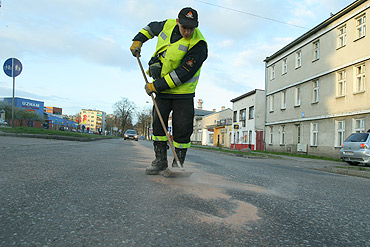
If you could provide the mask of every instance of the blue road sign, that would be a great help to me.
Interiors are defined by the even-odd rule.
[[[10,58],[6,60],[4,64],[3,69],[6,75],[10,77],[15,77],[19,75],[22,71],[22,65],[20,61],[18,59],[14,58]]]

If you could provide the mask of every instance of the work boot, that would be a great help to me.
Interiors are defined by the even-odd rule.
[[[152,162],[151,166],[147,168],[146,169],[145,173],[148,175],[158,175],[161,171],[165,170],[168,166],[167,155],[167,142],[161,141],[154,141],[153,145],[154,145],[155,156],[155,160],[153,161]]]
[[[175,148],[175,151],[177,156],[179,160],[181,165],[183,166],[185,160],[187,149],[185,148]],[[175,159],[175,157],[172,164],[172,167],[178,167],[177,163]]]

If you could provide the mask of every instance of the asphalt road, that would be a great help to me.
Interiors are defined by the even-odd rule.
[[[189,150],[185,166],[195,174],[188,178],[164,178],[160,176],[148,176],[143,173],[154,157],[151,143],[146,141],[102,140],[91,142],[80,142],[0,136],[0,246],[370,246],[370,179],[335,174],[309,169],[320,161],[302,161],[278,159],[249,159],[196,149]]]

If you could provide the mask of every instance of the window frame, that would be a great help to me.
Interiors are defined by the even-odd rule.
[[[313,62],[319,60],[320,58],[320,40],[317,40],[312,43],[313,45],[313,58],[312,60]]]
[[[270,126],[270,130],[269,141],[269,145],[272,145],[273,143],[273,126]]]
[[[318,103],[319,101],[319,79],[317,79],[313,80],[313,82],[312,87],[313,85],[312,94],[312,103]]]
[[[254,109],[255,111],[254,106],[250,106],[252,107],[249,107],[249,114],[248,118],[249,120],[254,119]]]
[[[269,98],[269,112],[274,112],[274,95],[270,95]]]
[[[285,145],[285,133],[286,135],[285,129],[285,125],[281,125],[280,128],[279,133],[280,131],[280,145]]]
[[[288,67],[288,63],[287,58],[284,58],[282,61],[282,75],[288,74],[287,73]]]
[[[302,97],[301,86],[300,88],[299,86],[295,88],[295,107],[299,107],[301,104]]]
[[[365,118],[353,118],[353,129],[352,133],[364,133],[365,131]],[[360,125],[358,126],[357,127],[357,122],[360,122]]]
[[[346,70],[342,70],[337,72],[337,84],[336,82],[337,87],[336,94],[337,97],[344,97],[346,94]]]
[[[300,144],[302,140],[301,125],[302,124],[296,124],[297,141],[297,144]]]
[[[275,64],[271,66],[271,69],[270,80],[274,80],[276,75],[276,71]]]
[[[295,53],[296,55],[296,61],[295,68],[297,69],[301,67],[302,65],[302,52],[303,51],[299,50]]]
[[[355,36],[356,34],[355,40],[357,40],[365,37],[366,35],[366,14],[363,14],[363,15],[356,18],[355,21],[356,25],[356,29]]]
[[[318,127],[318,123],[315,122],[310,124],[310,146],[317,147],[318,145],[318,134],[319,132]]]
[[[286,109],[287,101],[287,94],[286,90],[283,90],[281,93],[281,110],[285,110]]]
[[[243,123],[242,124],[242,127],[246,127],[246,108],[242,108],[244,109],[240,109],[239,114],[239,122]]]
[[[346,29],[346,25],[343,25],[337,29],[338,31],[338,36],[337,49],[339,49],[346,46],[346,34],[347,36]]]
[[[334,147],[341,147],[344,141],[345,137],[345,120],[335,120],[335,143]]]
[[[366,70],[365,63],[364,63],[354,66],[355,76],[354,81],[354,85],[353,90],[354,88],[354,93],[361,93],[365,91],[365,76]],[[360,70],[360,73],[357,72]],[[359,84],[359,80],[360,82],[360,87]]]

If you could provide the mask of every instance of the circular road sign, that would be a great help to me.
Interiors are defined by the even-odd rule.
[[[22,65],[20,61],[18,59],[14,58],[10,58],[6,60],[4,64],[3,69],[6,75],[10,77],[15,77],[19,75],[22,71]]]

